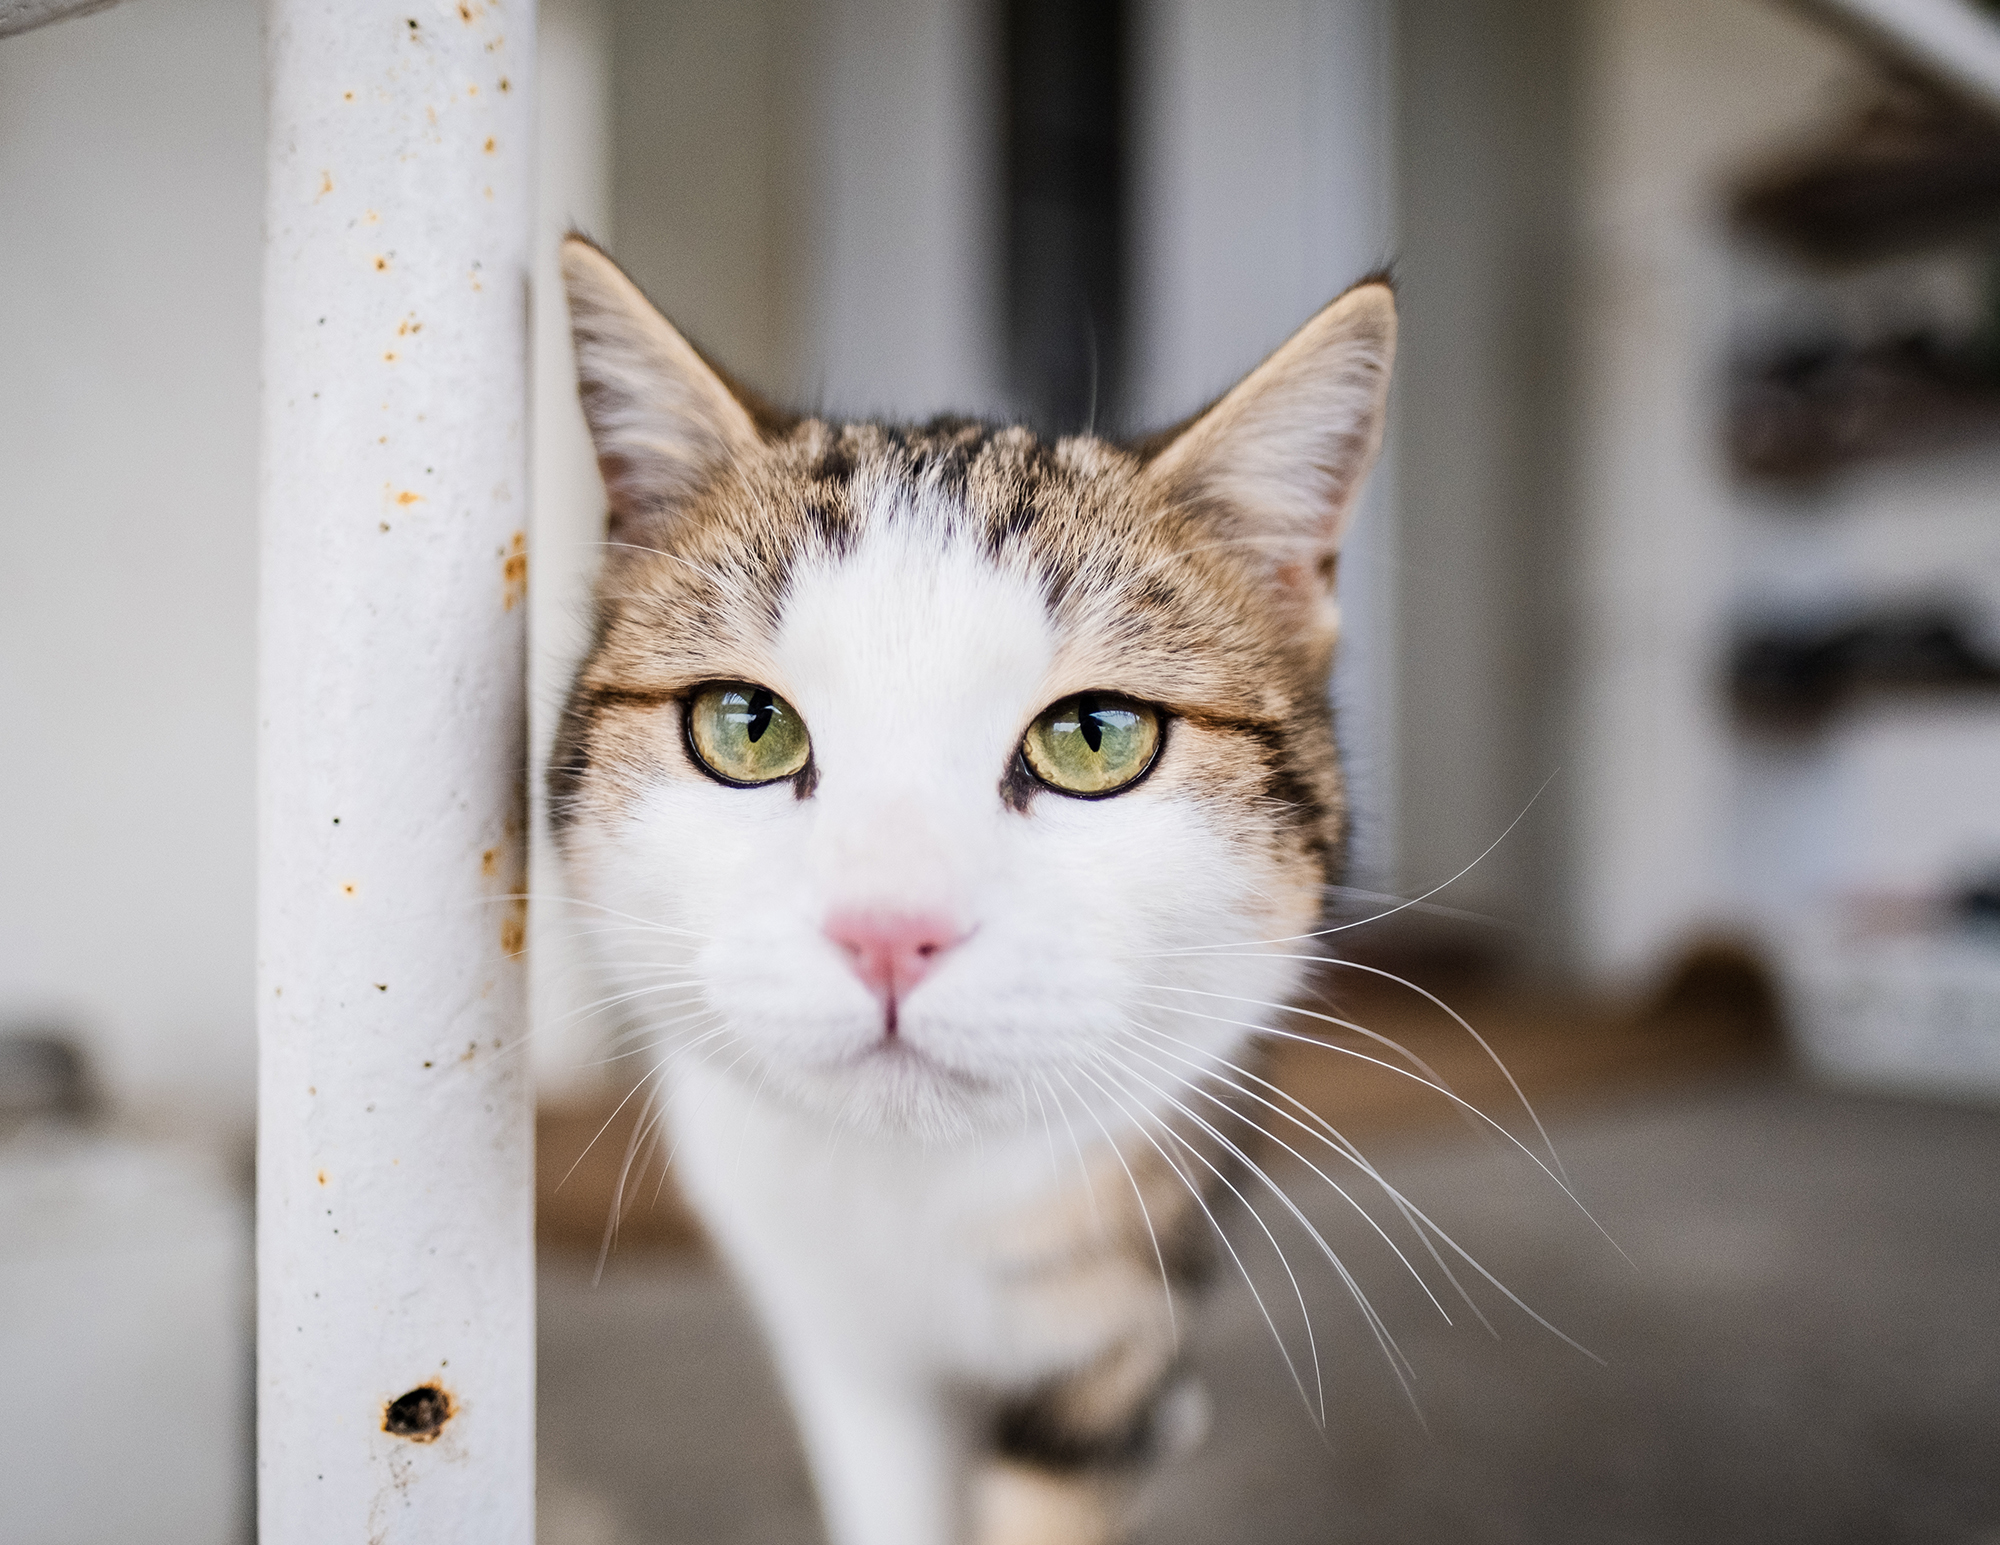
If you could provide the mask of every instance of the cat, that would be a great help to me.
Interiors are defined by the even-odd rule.
[[[1329,700],[1340,540],[1381,441],[1397,324],[1391,285],[1370,277],[1339,296],[1216,403],[1175,428],[1129,446],[941,416],[914,428],[782,414],[705,359],[600,249],[575,236],[562,249],[581,396],[603,474],[610,519],[592,642],[568,700],[550,767],[551,813],[574,896],[591,910],[601,964],[658,1062],[675,1169],[768,1335],[835,1545],[1090,1545],[1119,1538],[1137,1478],[1198,1419],[1176,1364],[1180,1301],[1206,1270],[1212,1217],[1239,1159],[1216,1106],[1257,1096],[1250,1046],[1301,987],[1301,950],[1231,948],[1308,936],[1343,865],[1348,818]]]

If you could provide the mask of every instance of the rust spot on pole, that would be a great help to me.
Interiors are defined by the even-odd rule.
[[[526,939],[527,904],[524,898],[516,898],[510,902],[507,915],[503,918],[501,930],[501,944],[504,953],[510,956],[518,955],[525,949]]]
[[[503,552],[503,609],[511,611],[526,595],[528,564],[524,532],[517,531],[513,535],[509,548]]]
[[[454,1414],[455,1408],[451,1395],[434,1379],[386,1403],[383,1411],[382,1430],[413,1442],[426,1443],[434,1441]]]

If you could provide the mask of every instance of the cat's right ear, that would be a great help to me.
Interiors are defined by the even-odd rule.
[[[648,525],[669,514],[732,459],[755,449],[760,441],[756,418],[734,389],[668,321],[609,257],[584,237],[572,234],[562,243],[561,264],[572,324],[580,394],[609,500],[611,541],[636,542]]]

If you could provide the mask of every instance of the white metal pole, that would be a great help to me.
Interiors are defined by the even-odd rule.
[[[263,1545],[352,1540],[530,1545],[533,1537],[532,1110],[525,1058],[521,886],[525,858],[523,637],[526,612],[528,277],[533,149],[528,85],[535,53],[533,0],[272,0],[264,320],[260,732],[259,1524]]]

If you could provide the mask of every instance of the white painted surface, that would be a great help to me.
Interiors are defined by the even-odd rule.
[[[250,1218],[239,1188],[202,1158],[170,1147],[59,1133],[28,1134],[0,1143],[0,1518],[0,1545],[101,1545],[144,1540],[150,1545],[218,1545],[247,1536],[251,1479]]]
[[[1394,256],[1390,8],[1378,0],[1150,0],[1133,11],[1138,38],[1133,360],[1134,422],[1169,424],[1220,394],[1337,293]],[[1362,883],[1388,883],[1394,874],[1397,782],[1395,637],[1397,572],[1394,413],[1390,441],[1354,524],[1341,564],[1342,648],[1336,683],[1343,743],[1357,810],[1356,859]]]
[[[525,585],[534,15],[532,3],[389,5],[280,0],[271,15],[260,638],[259,1524],[264,1545],[327,1540],[529,1542],[533,1533],[532,1131],[520,960],[525,918],[510,901],[525,872]],[[384,1431],[386,1404],[432,1381],[448,1392],[454,1412],[429,1444]]]

